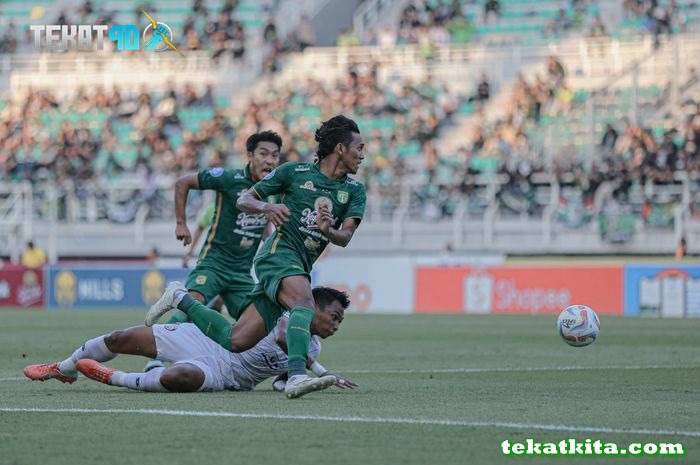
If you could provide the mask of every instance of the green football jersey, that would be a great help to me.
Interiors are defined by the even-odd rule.
[[[267,220],[264,214],[250,214],[240,211],[236,206],[237,199],[244,192],[254,185],[248,166],[243,169],[232,169],[216,168],[200,171],[198,177],[200,189],[208,189],[217,191],[214,215],[205,243],[200,252],[199,258],[200,264],[203,260],[212,261],[230,271],[237,271],[249,273],[253,259],[260,243]]]
[[[321,173],[319,164],[290,162],[282,165],[252,187],[261,199],[277,194],[281,195],[280,203],[286,205],[290,212],[290,220],[266,240],[258,256],[280,253],[292,253],[298,258],[305,272],[310,273],[312,266],[330,241],[319,229],[316,222],[319,206],[324,203],[330,207],[334,219],[332,227],[338,229],[344,220],[355,217],[361,220],[364,214],[366,199],[365,189],[363,184],[347,176],[334,180]]]

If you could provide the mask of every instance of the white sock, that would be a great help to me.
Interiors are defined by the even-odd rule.
[[[106,335],[102,335],[87,341],[80,347],[67,359],[59,363],[59,371],[64,374],[68,375],[78,373],[75,364],[79,359],[92,359],[102,363],[114,359],[117,355],[108,349],[104,341]]]
[[[297,382],[302,381],[306,379],[308,379],[308,375],[295,375],[290,377],[289,378],[287,384],[293,384]]]
[[[152,392],[169,392],[160,382],[160,375],[166,368],[154,368],[144,373],[130,373],[119,371],[112,373],[110,385],[125,387],[131,389]]]

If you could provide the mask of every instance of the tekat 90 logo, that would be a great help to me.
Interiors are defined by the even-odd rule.
[[[173,43],[173,31],[167,24],[157,21],[142,9],[150,23],[140,32],[137,26],[131,24],[125,25],[114,25],[110,27],[106,25],[31,25],[30,29],[34,36],[34,46],[36,51],[65,52],[73,50],[84,51],[93,51],[93,36],[95,40],[96,50],[104,50],[105,34],[107,34],[107,40],[115,42],[117,50],[141,50],[141,43],[145,44],[145,50],[159,52],[173,50],[185,57]]]

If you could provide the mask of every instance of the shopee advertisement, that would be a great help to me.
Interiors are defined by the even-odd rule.
[[[417,312],[430,313],[502,313],[553,314],[572,304],[586,304],[601,314],[623,314],[623,266],[540,267],[525,266],[479,268],[463,267],[417,267],[416,272],[415,303]]]

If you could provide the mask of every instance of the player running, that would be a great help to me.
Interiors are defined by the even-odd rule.
[[[263,293],[272,301],[291,311],[288,334],[289,363],[288,368],[289,379],[285,389],[286,397],[295,398],[326,387],[327,382],[320,378],[309,378],[306,373],[306,362],[310,340],[309,328],[314,315],[314,302],[310,282],[310,273],[313,264],[329,243],[344,247],[349,243],[363,216],[365,205],[365,190],[363,185],[347,175],[357,173],[364,156],[364,143],[357,124],[343,115],[338,115],[323,123],[316,133],[318,163],[286,163],[270,173],[239,198],[237,205],[243,211],[254,214],[264,214],[278,230],[266,240],[254,260],[255,273],[260,281],[251,295]],[[169,288],[161,299],[152,306],[146,317],[146,325],[152,325],[162,315],[175,305],[192,319],[199,315],[212,313],[202,305],[187,295],[175,302],[170,296],[173,290]],[[253,344],[265,336],[265,317],[257,312],[245,311],[234,327],[230,337]],[[274,204],[260,200],[275,194],[281,195],[281,204]],[[236,347],[232,350],[241,350],[247,347]]]
[[[186,205],[189,189],[207,189],[217,191],[214,215],[205,243],[200,252],[197,265],[188,275],[186,287],[193,298],[205,304],[209,303],[216,295],[220,295],[230,315],[235,318],[244,297],[252,290],[254,283],[250,273],[252,262],[263,235],[267,220],[264,214],[251,214],[242,212],[236,205],[239,196],[277,167],[282,143],[280,136],[271,130],[250,135],[246,142],[248,164],[242,169],[213,168],[178,178],[175,188],[176,237],[186,246],[192,242],[192,237],[186,222]],[[169,322],[186,321],[181,314],[173,317]]]
[[[232,353],[225,350],[201,333],[192,323],[181,323],[134,327],[94,338],[86,342],[64,361],[41,365],[28,365],[23,372],[29,379],[42,381],[53,379],[69,383],[76,382],[78,370],[88,378],[107,384],[152,392],[195,392],[233,390],[251,390],[267,378],[285,374],[287,370],[286,340],[287,316],[283,315],[273,330],[252,349],[242,353]],[[311,330],[314,335],[311,344],[309,366],[317,375],[334,380],[339,387],[354,389],[356,384],[327,371],[316,360],[322,348],[316,335],[325,338],[335,333],[343,319],[344,311],[350,303],[346,293],[330,288],[317,287],[312,291],[319,304],[319,310],[312,321]],[[106,367],[99,363],[114,359],[118,353],[154,357],[173,362],[169,368],[156,368],[144,373],[129,373]]]

